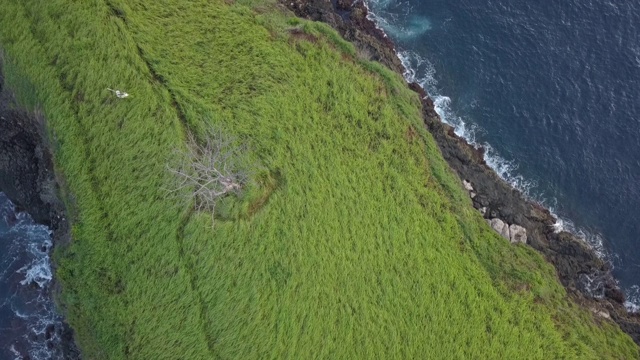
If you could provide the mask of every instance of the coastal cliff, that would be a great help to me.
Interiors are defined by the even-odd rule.
[[[0,20],[17,26],[0,28],[0,40],[41,92],[48,132],[42,131],[42,117],[19,108],[7,91],[0,131],[0,185],[23,208],[54,228],[57,246],[62,246],[56,275],[62,287],[61,302],[85,357],[94,359],[217,358],[414,358],[418,357],[515,358],[530,350],[531,358],[637,358],[637,346],[605,317],[611,317],[637,341],[636,318],[627,315],[607,264],[569,234],[552,232],[553,216],[512,189],[485,165],[482,152],[468,145],[439,120],[431,101],[417,85],[401,82],[402,66],[389,39],[368,20],[365,4],[347,0],[286,2],[298,16],[328,22],[356,47],[339,38],[327,25],[300,20],[272,2],[253,6],[212,1],[185,7],[182,2],[129,4],[113,0],[102,5],[66,2],[67,18],[60,19],[59,4],[31,7],[22,3],[0,2],[6,9]],[[185,136],[214,126],[250,143],[244,160],[257,168],[245,193],[225,198],[214,217],[166,194],[172,179],[166,163],[184,144]],[[491,231],[470,204],[492,217],[527,228],[527,241],[557,267],[559,279],[585,311],[567,300],[549,265],[534,250],[506,242]],[[65,214],[51,183],[64,174],[66,181],[61,184],[74,215]],[[602,287],[582,287],[580,275],[603,277]],[[132,97],[119,99],[105,88],[126,90]],[[604,292],[606,299],[594,299],[583,294]],[[68,217],[72,223],[74,239],[68,242]],[[56,135],[52,152],[45,133]],[[83,30],[83,45],[78,47],[77,30]],[[68,24],[69,32],[48,29]],[[475,194],[463,191],[463,179]]]
[[[569,232],[556,230],[554,226],[557,220],[547,209],[526,197],[503,180],[484,161],[484,150],[473,146],[457,135],[452,127],[442,122],[429,95],[417,83],[409,83],[409,87],[418,93],[422,99],[423,122],[436,141],[444,158],[460,179],[474,187],[470,189],[473,205],[487,219],[501,219],[508,224],[518,224],[526,229],[527,244],[541,253],[555,268],[561,282],[575,301],[603,317],[612,319],[640,346],[640,314],[629,313],[624,306],[625,297],[613,276],[611,264],[601,258],[585,242]],[[298,16],[329,24],[359,48],[371,53],[371,58],[384,64],[402,75],[405,70],[398,57],[393,43],[368,16],[368,8],[363,0],[284,0],[281,2]]]

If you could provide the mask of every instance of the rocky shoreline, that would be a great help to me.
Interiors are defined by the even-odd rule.
[[[419,84],[411,83],[409,87],[422,97],[424,124],[435,139],[446,161],[459,177],[468,191],[474,206],[497,232],[513,242],[524,242],[541,253],[556,268],[559,279],[575,302],[589,309],[597,316],[615,321],[640,347],[640,314],[629,313],[624,305],[625,297],[612,274],[612,266],[597,256],[595,251],[573,234],[555,229],[556,220],[549,210],[530,200],[499,177],[485,162],[483,148],[477,149],[455,134],[452,127],[442,122],[435,110],[433,101]],[[283,5],[300,17],[327,23],[339,32],[347,40],[352,42],[358,49],[371,55],[371,59],[380,62],[402,75],[405,69],[397,55],[394,44],[368,17],[368,8],[362,0],[282,0]]]
[[[47,138],[43,116],[35,112],[30,112],[20,108],[9,90],[5,86],[2,59],[0,56],[0,190],[14,203],[19,211],[27,211],[36,222],[47,226],[52,230],[54,247],[68,242],[70,238],[70,230],[64,205],[58,196],[58,183],[54,170],[52,153]],[[56,337],[62,340],[59,344],[47,344],[47,346],[58,346],[57,353],[61,353],[64,359],[80,359],[80,353],[75,343],[72,329],[64,321],[61,329],[47,328],[47,339],[54,336],[48,332],[57,332]],[[52,286],[54,297],[59,293],[59,287],[54,278]],[[24,358],[29,358],[26,354]]]

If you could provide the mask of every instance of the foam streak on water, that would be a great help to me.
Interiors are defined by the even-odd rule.
[[[404,76],[407,81],[419,83],[433,99],[435,110],[443,122],[453,127],[455,134],[465,139],[470,144],[476,147],[483,147],[485,151],[485,161],[500,177],[529,197],[537,201],[534,194],[535,184],[517,173],[518,165],[513,161],[509,161],[501,157],[490,144],[485,142],[481,143],[477,141],[476,133],[484,131],[476,125],[469,125],[468,121],[457,115],[452,106],[451,98],[441,93],[438,87],[435,69],[429,60],[412,51],[406,50],[398,50],[397,55],[405,68]],[[373,12],[372,19],[379,19]]]
[[[51,232],[46,226],[36,224],[27,213],[17,213],[13,204],[0,192],[0,358],[43,360],[48,359],[63,359],[60,348],[62,328],[63,329],[61,317],[56,313],[54,304],[51,298],[51,289],[52,273],[49,255],[52,247]]]
[[[488,142],[478,142],[478,135],[485,131],[473,122],[457,114],[452,99],[444,94],[438,86],[435,67],[427,58],[409,49],[397,49],[397,55],[405,68],[404,76],[407,81],[420,84],[433,100],[435,109],[443,122],[453,127],[456,134],[464,139],[472,146],[485,148],[484,160],[502,179],[521,192],[528,198],[548,208],[557,220],[554,226],[556,232],[567,231],[577,236],[590,246],[601,258],[613,264],[616,256],[607,252],[602,235],[597,232],[576,226],[573,222],[555,211],[557,200],[543,196],[541,192],[537,190],[537,184],[518,173],[518,162],[506,160]],[[368,0],[366,5],[369,10],[369,19],[375,22],[378,27],[394,40],[399,40],[406,44],[407,38],[412,38],[425,33],[431,29],[431,22],[426,18],[416,17],[409,1],[403,2],[391,0]],[[640,312],[640,287],[634,286],[629,289],[625,289],[627,296],[626,306],[629,311]],[[417,24],[420,19],[424,24]]]

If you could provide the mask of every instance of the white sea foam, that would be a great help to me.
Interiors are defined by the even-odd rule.
[[[640,285],[635,285],[630,288],[626,290],[627,300],[624,304],[628,311],[635,313],[640,313]]]
[[[595,230],[590,230],[577,226],[570,220],[557,215],[555,210],[551,206],[549,210],[556,219],[556,223],[554,225],[554,231],[557,232],[565,231],[573,234],[590,246],[601,259],[609,261],[613,264],[613,260],[614,254],[610,254],[605,248],[603,235]]]
[[[28,264],[17,270],[18,273],[24,274],[24,278],[20,283],[24,286],[35,282],[41,289],[53,279],[49,256],[49,252],[52,247],[51,232],[46,226],[34,224],[27,214],[22,213],[17,215],[18,223],[9,230],[20,235],[16,245],[24,247],[26,243],[26,249],[29,253],[30,261]]]
[[[409,82],[415,82],[421,85],[433,99],[435,110],[443,122],[453,127],[455,133],[466,140],[471,145],[484,148],[484,160],[500,177],[527,196],[535,200],[533,193],[536,184],[517,173],[518,166],[516,162],[507,160],[500,156],[491,145],[485,142],[481,143],[477,141],[477,134],[482,131],[477,125],[471,124],[456,113],[452,105],[452,98],[442,94],[438,88],[438,83],[435,77],[435,67],[426,59],[412,51],[399,51],[397,55],[405,68],[404,78]]]
[[[30,223],[26,228],[22,226],[21,231],[26,234],[25,240],[28,240],[27,250],[30,256],[30,262],[18,270],[17,272],[24,275],[24,279],[19,282],[24,286],[29,286],[34,283],[41,289],[36,296],[31,302],[36,305],[37,311],[28,315],[23,315],[28,317],[29,329],[33,335],[27,338],[30,345],[28,350],[29,354],[32,359],[50,359],[53,355],[48,347],[45,338],[48,328],[59,326],[59,317],[55,311],[54,306],[50,299],[44,292],[53,278],[49,255],[50,250],[52,247],[51,232],[47,227]],[[57,332],[53,331],[52,338],[48,340],[54,342],[59,341]],[[15,313],[19,316],[22,314]]]
[[[16,350],[14,345],[12,345],[9,349],[14,356],[15,356],[14,360],[19,360],[23,359],[23,358],[20,353]]]
[[[369,4],[373,0],[368,0],[370,1],[364,1],[364,5],[367,10],[367,19],[371,21],[375,24],[376,28],[382,31],[385,37],[389,36],[388,35],[380,25],[383,21],[385,21],[383,17],[379,16],[376,12],[374,12]],[[386,1],[387,5],[383,4],[380,6],[385,7],[388,5],[389,0]],[[378,3],[382,3],[382,0],[378,0]]]
[[[398,50],[397,55],[405,68],[404,77],[409,82],[415,82],[421,85],[433,100],[435,109],[443,122],[453,127],[455,133],[466,140],[471,145],[484,148],[484,160],[501,178],[530,199],[548,208],[557,221],[553,227],[555,232],[566,231],[572,233],[581,239],[593,249],[600,258],[611,263],[615,255],[610,254],[606,251],[602,235],[597,232],[576,226],[573,222],[558,215],[551,204],[555,204],[558,200],[545,198],[537,190],[537,184],[518,173],[518,165],[516,161],[504,159],[489,143],[479,143],[476,136],[483,131],[479,126],[465,120],[455,112],[452,99],[441,92],[435,75],[435,68],[429,60],[412,51]],[[384,32],[391,34],[393,38],[407,40],[393,31],[400,30],[393,24],[402,22],[394,15],[386,11],[391,5],[395,4],[394,0],[369,0],[365,2],[369,11],[369,18]],[[640,310],[640,289],[636,286],[631,289],[627,289],[627,309]],[[429,22],[428,30],[431,26]]]
[[[24,314],[22,313],[18,310],[14,309],[13,312],[18,318],[24,319],[28,319],[31,317],[27,314]]]
[[[41,243],[33,242],[29,244],[29,250],[33,258],[29,264],[19,269],[18,272],[24,274],[25,278],[20,283],[23,285],[27,285],[33,283],[37,283],[40,288],[42,288],[52,280],[52,272],[50,264],[48,252],[52,245],[50,239],[44,239]]]
[[[617,254],[609,252],[604,245],[604,239],[602,234],[594,230],[588,230],[577,226],[570,220],[561,217],[556,214],[553,208],[550,208],[551,213],[556,217],[556,224],[554,226],[556,232],[566,231],[575,235],[589,245],[592,250],[602,259],[608,261],[612,267],[621,260]],[[626,288],[621,287],[625,294],[626,298],[624,305],[628,312],[640,313],[640,285],[634,285]]]
[[[49,254],[52,247],[51,232],[46,226],[35,224],[27,213],[15,213],[14,207],[1,192],[0,201],[2,205],[0,221],[4,221],[4,230],[0,235],[3,240],[8,240],[4,247],[6,252],[0,255],[0,261],[2,276],[0,280],[6,280],[10,273],[23,277],[17,279],[16,287],[12,288],[13,294],[4,300],[4,305],[10,306],[14,316],[27,326],[28,332],[24,334],[13,334],[23,338],[26,353],[19,353],[22,346],[7,349],[18,358],[28,355],[32,359],[36,360],[53,359],[61,359],[62,355],[55,346],[53,350],[49,348],[50,344],[60,344],[59,332],[62,324],[49,295],[49,287],[53,278]],[[24,265],[17,270],[18,264]],[[39,285],[34,288],[33,284]]]

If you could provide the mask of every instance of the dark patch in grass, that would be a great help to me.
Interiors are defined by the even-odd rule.
[[[111,13],[111,15],[122,20],[126,25],[127,21],[127,18],[125,12],[121,9],[115,6],[109,2],[106,2],[106,3],[110,9]]]
[[[287,284],[292,274],[290,268],[285,266],[279,261],[272,264],[269,268],[269,273],[271,278],[279,289],[284,288]]]
[[[306,32],[299,28],[296,27],[289,30],[290,38],[294,41],[299,41],[303,40],[315,44],[319,41],[318,37],[312,34],[310,34]]]
[[[74,98],[75,101],[79,103],[84,102],[85,100],[85,96],[83,91],[79,90],[78,90],[75,95]]]
[[[268,177],[263,181],[261,185],[264,189],[261,196],[250,204],[247,213],[247,217],[249,218],[253,216],[263,208],[267,203],[272,194],[277,188],[280,181],[281,176],[279,172],[275,172],[273,177]]]
[[[418,137],[418,135],[415,129],[412,125],[409,125],[406,132],[406,139],[411,143],[413,143]]]

